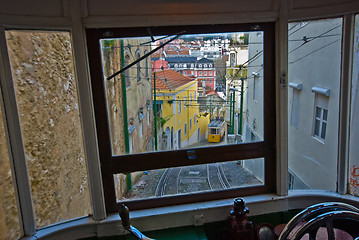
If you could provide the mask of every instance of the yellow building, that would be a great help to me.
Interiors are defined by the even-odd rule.
[[[177,149],[191,145],[198,142],[200,138],[200,130],[198,126],[199,109],[197,101],[197,81],[183,75],[173,70],[169,69],[168,70],[158,71],[154,73],[155,84],[154,89],[155,89],[154,98],[156,97],[158,115],[158,121],[160,126],[158,134],[162,134],[167,141],[163,144],[162,150]]]

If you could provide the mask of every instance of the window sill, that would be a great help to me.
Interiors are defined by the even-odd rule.
[[[323,139],[319,137],[313,135],[312,137],[317,141],[321,143],[321,144],[325,144],[325,139]]]
[[[194,226],[194,216],[199,215],[203,215],[204,223],[207,223],[226,220],[232,207],[233,199],[222,200],[165,207],[135,211],[130,212],[131,223],[142,232],[149,231],[186,226]],[[272,194],[268,194],[244,197],[245,202],[250,210],[250,216],[286,211],[290,209],[302,209],[306,207],[320,202],[335,201],[345,202],[353,205],[359,207],[359,198],[351,195],[341,195],[335,192],[307,190],[293,190],[286,196],[279,196]],[[102,237],[127,234],[123,228],[118,214],[113,214],[101,221],[93,221],[90,217],[86,217],[61,223],[38,230],[35,236],[22,238],[23,240],[42,239],[75,239],[89,237]]]

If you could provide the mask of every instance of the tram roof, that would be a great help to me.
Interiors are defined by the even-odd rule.
[[[223,123],[225,121],[221,120],[213,120],[209,123],[208,127],[220,127]]]

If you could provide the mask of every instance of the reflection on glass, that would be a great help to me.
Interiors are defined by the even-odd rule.
[[[257,141],[263,140],[263,32],[235,33],[184,35],[166,45],[164,45],[172,37],[164,38],[155,37],[159,40],[151,41],[151,37],[111,39],[100,40],[106,97],[112,149],[113,155],[169,150]],[[109,80],[108,78],[162,44],[163,47]]]
[[[315,21],[290,23],[288,27],[288,93],[288,141],[289,189],[315,189],[335,191],[337,183],[338,130],[341,62],[342,18]]]
[[[180,194],[186,194],[198,192],[211,191],[224,189],[262,185],[264,184],[264,158],[254,159],[219,163],[215,163],[163,169],[140,172],[135,174],[136,182],[132,187],[132,191],[125,191],[120,187],[125,185],[125,176],[121,174],[114,175],[114,179],[116,187],[117,200],[134,199],[141,199]]]
[[[6,36],[17,103],[29,177],[36,223],[37,228],[69,219],[88,215],[91,211],[86,165],[83,144],[83,136],[81,126],[71,44],[71,35],[67,32],[7,31]]]

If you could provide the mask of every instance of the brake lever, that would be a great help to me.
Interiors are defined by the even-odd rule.
[[[139,231],[139,230],[132,226],[130,220],[129,215],[129,211],[128,207],[123,204],[121,204],[119,211],[120,219],[121,217],[123,227],[139,240],[156,240],[147,237]]]

